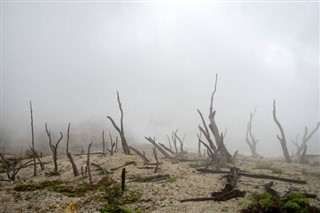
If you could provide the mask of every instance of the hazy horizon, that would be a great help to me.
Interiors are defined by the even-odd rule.
[[[83,141],[70,140],[73,146],[89,144],[92,139],[96,145],[100,143],[102,130],[116,134],[106,115],[112,116],[118,124],[120,117],[115,91],[119,91],[124,113],[124,122],[128,143],[148,143],[143,136],[150,136],[161,142],[167,143],[166,135],[177,128],[182,136],[186,132],[185,147],[197,149],[198,126],[201,122],[197,109],[207,118],[216,74],[219,76],[217,90],[214,100],[214,107],[217,111],[216,119],[220,132],[227,130],[226,146],[232,153],[237,150],[243,154],[251,154],[245,138],[250,113],[258,106],[253,121],[253,132],[259,140],[257,147],[258,153],[265,156],[282,156],[281,146],[275,135],[281,134],[272,117],[272,103],[276,99],[277,117],[285,131],[289,153],[297,148],[289,141],[298,135],[300,144],[306,125],[312,131],[320,120],[319,113],[320,104],[319,89],[319,2],[257,2],[253,3],[227,2],[94,2],[19,2],[1,1],[2,52],[1,77],[1,143],[18,152],[22,146],[27,148],[31,143],[29,100],[33,105],[36,146],[46,147],[48,143],[43,125],[47,122],[55,138],[61,130],[66,135],[67,125],[71,121],[71,134],[76,126]],[[308,154],[320,154],[320,133],[319,129],[308,143]]]

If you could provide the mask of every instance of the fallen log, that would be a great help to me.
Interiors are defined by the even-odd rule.
[[[241,176],[254,178],[263,179],[275,180],[292,183],[303,184],[307,184],[307,182],[303,180],[299,180],[295,179],[286,178],[274,176],[261,174],[253,174],[242,172],[240,172],[239,175]],[[204,173],[221,174],[227,174],[230,172],[217,170],[203,169],[197,169],[197,171]]]
[[[146,177],[140,177],[136,179],[129,181],[127,182],[155,182],[165,180],[171,177],[170,176],[169,174],[164,174],[166,175],[158,175]]]
[[[226,201],[233,198],[244,197],[246,193],[245,191],[241,191],[237,189],[235,189],[237,184],[238,179],[240,178],[239,174],[240,172],[239,168],[233,167],[231,167],[229,172],[228,174],[223,176],[224,177],[227,179],[227,182],[225,186],[221,191],[217,192],[212,192],[211,195],[213,197],[207,198],[209,197],[199,198],[195,198],[180,200],[180,202],[197,201],[205,201],[209,200],[218,201]]]
[[[216,195],[211,197],[193,198],[180,200],[180,202],[190,202],[207,201],[211,200],[214,201],[225,201],[233,198],[244,197],[246,193],[245,191],[241,191],[237,189],[228,193],[222,194],[215,194]],[[214,194],[214,193],[215,192],[211,193]]]

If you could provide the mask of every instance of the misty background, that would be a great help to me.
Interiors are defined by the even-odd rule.
[[[217,111],[216,120],[220,131],[227,129],[226,146],[232,153],[238,149],[240,153],[250,155],[250,150],[244,139],[250,113],[258,106],[253,121],[253,131],[258,139],[257,152],[265,156],[282,156],[281,146],[275,135],[280,134],[272,116],[272,101],[276,99],[277,117],[284,129],[290,155],[295,146],[289,141],[299,135],[299,143],[303,135],[305,125],[312,131],[319,119],[319,2],[308,3],[298,2],[260,2],[250,3],[232,2],[94,2],[1,2],[1,61],[1,143],[5,144],[8,151],[20,151],[21,147],[28,148],[31,142],[29,99],[33,104],[36,147],[49,148],[44,126],[46,121],[55,141],[61,131],[66,135],[67,125],[71,121],[71,145],[86,147],[92,139],[98,147],[101,142],[101,131],[116,133],[106,116],[110,115],[119,124],[120,115],[115,92],[119,91],[124,113],[124,125],[129,144],[138,143],[148,143],[143,136],[155,137],[157,141],[167,142],[166,135],[178,128],[181,136],[186,132],[185,147],[190,150],[197,147],[198,125],[202,122],[196,110],[200,109],[206,119],[209,113],[210,96],[214,88],[215,74],[219,74],[217,92],[214,98],[214,107]],[[319,130],[308,143],[308,153],[320,154]]]

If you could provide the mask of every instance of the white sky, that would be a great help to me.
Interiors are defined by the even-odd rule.
[[[97,124],[97,132],[113,130],[105,115],[110,115],[118,121],[119,115],[116,99],[116,90],[120,92],[125,115],[125,127],[130,140],[136,142],[147,142],[143,136],[151,136],[163,142],[171,131],[178,128],[181,134],[186,133],[186,147],[197,147],[196,133],[200,119],[195,109],[199,108],[207,118],[209,108],[210,96],[213,89],[215,74],[219,73],[218,88],[214,104],[217,111],[217,122],[221,132],[228,128],[226,143],[232,152],[239,149],[240,153],[250,154],[249,148],[245,142],[245,132],[250,112],[258,105],[253,125],[255,134],[259,140],[257,149],[260,154],[275,156],[282,155],[281,147],[275,136],[280,132],[272,118],[272,100],[277,99],[277,115],[285,131],[290,152],[295,147],[288,141],[299,133],[301,139],[306,124],[311,131],[319,120],[319,3],[269,2],[242,3],[181,1],[167,2],[22,2],[2,1],[1,6],[2,29],[1,106],[1,140],[9,146],[18,145],[28,146],[31,142],[29,100],[33,102],[36,135],[44,134],[44,122],[57,127],[56,134],[61,130],[66,132],[66,123],[76,124],[88,121]],[[318,132],[309,143],[309,153],[320,153]],[[90,137],[96,138],[96,143],[100,142],[100,133],[93,133]],[[47,139],[38,137],[36,143],[47,143]]]

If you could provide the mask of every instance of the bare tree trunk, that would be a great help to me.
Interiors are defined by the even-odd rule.
[[[91,175],[90,164],[90,150],[93,142],[91,142],[88,147],[87,159],[87,163],[86,161],[88,171],[89,181],[91,185],[93,184]]]
[[[199,109],[197,110],[201,118],[203,124],[203,128],[199,125],[198,127],[201,133],[203,133],[206,139],[209,144],[209,146],[207,146],[204,142],[200,140],[200,136],[198,136],[200,142],[207,148],[208,152],[207,152],[218,169],[225,166],[225,163],[231,163],[232,159],[232,157],[225,146],[224,141],[224,134],[219,132],[217,125],[215,121],[215,117],[216,111],[213,110],[213,105],[214,93],[215,95],[217,89],[217,85],[218,75],[216,75],[214,90],[211,95],[211,98],[209,112],[209,119],[210,123],[207,128],[207,125],[202,114]],[[215,139],[215,144],[213,141],[210,136],[209,128],[211,131]]]
[[[49,139],[49,144],[51,151],[52,149],[53,156],[54,168],[54,172],[56,173],[58,172],[57,155],[57,150],[58,146],[61,141],[63,137],[63,135],[61,131],[60,133],[60,137],[54,146],[52,143],[51,134],[47,127],[47,123],[45,123],[45,130]]]
[[[254,158],[258,157],[258,155],[256,149],[256,145],[258,141],[258,139],[256,139],[254,134],[252,132],[252,120],[254,115],[256,111],[256,107],[253,113],[250,113],[250,119],[247,125],[246,140],[246,141],[250,148],[252,155]]]
[[[104,130],[102,132],[102,140],[103,152],[104,157],[105,155],[105,143]]]
[[[32,149],[35,150],[34,141],[34,136],[33,121],[33,116],[32,103],[30,99],[30,105],[31,121],[31,125],[32,141]],[[37,170],[36,162],[36,158],[34,155],[33,159],[34,167],[34,176],[36,176]]]
[[[279,121],[277,120],[276,115],[276,103],[274,99],[273,104],[273,118],[279,129],[281,134],[281,138],[278,134],[277,137],[277,139],[280,141],[282,148],[284,156],[287,162],[287,163],[291,163],[292,161],[291,159],[287,148],[285,135],[282,127]]]
[[[67,156],[72,166],[73,172],[75,177],[79,175],[78,169],[72,157],[71,153],[69,153],[69,139],[70,125],[71,125],[69,122],[68,126],[67,135],[67,146],[66,150]]]
[[[320,126],[320,122],[318,122],[317,125],[313,131],[312,129],[312,131],[308,136],[308,129],[309,128],[305,127],[305,132],[303,136],[302,143],[298,148],[296,154],[298,156],[300,156],[303,151],[304,150],[307,143],[312,137],[314,133],[318,130]]]
[[[120,124],[120,128],[117,126],[113,119],[109,116],[106,117],[111,121],[111,122],[114,127],[118,132],[120,136],[123,150],[126,155],[130,155],[130,149],[127,143],[124,132],[123,121],[123,115],[122,102],[121,104],[120,99],[118,91],[117,92],[117,98],[119,107],[121,114]]]

